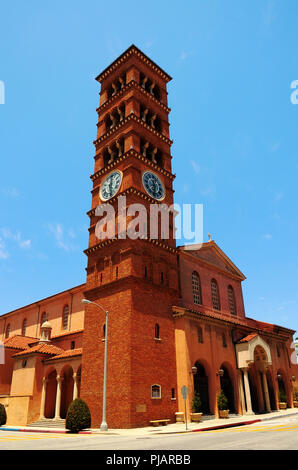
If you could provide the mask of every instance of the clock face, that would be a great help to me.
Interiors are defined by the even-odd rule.
[[[100,190],[100,198],[104,201],[106,201],[112,198],[118,191],[120,187],[122,179],[122,175],[120,171],[114,171],[108,175],[102,184]]]
[[[165,191],[164,187],[162,183],[157,175],[149,171],[146,171],[143,175],[143,184],[145,189],[150,196],[157,200],[161,200],[164,199],[165,195]]]

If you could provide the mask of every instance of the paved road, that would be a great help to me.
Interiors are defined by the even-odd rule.
[[[60,450],[110,450],[114,451],[121,450],[246,450],[298,450],[298,416],[277,419],[235,428],[201,432],[165,435],[140,436],[112,435],[80,435],[58,434],[31,433],[0,431],[0,450],[47,450],[51,449]]]

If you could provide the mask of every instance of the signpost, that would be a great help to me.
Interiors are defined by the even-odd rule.
[[[187,426],[187,416],[186,403],[186,399],[188,395],[188,387],[184,385],[183,387],[182,385],[181,392],[184,400],[185,406],[185,418],[186,430],[188,429]]]

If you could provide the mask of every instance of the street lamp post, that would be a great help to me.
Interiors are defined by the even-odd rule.
[[[108,333],[108,311],[104,309],[101,305],[86,299],[82,299],[82,303],[87,304],[91,304],[95,305],[105,312],[106,317],[105,326],[105,340],[104,361],[104,370],[103,391],[103,401],[102,418],[102,422],[100,428],[101,431],[108,431],[108,426],[106,420],[106,394],[107,372],[107,355]]]

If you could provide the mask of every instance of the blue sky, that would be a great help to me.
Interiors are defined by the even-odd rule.
[[[178,175],[175,181],[175,201],[181,203],[202,203],[204,207],[204,233],[206,242],[208,232],[247,277],[243,285],[247,316],[278,324],[298,330],[297,247],[298,228],[297,207],[297,154],[298,106],[291,103],[291,82],[298,79],[298,61],[297,34],[298,4],[296,0],[237,0],[153,1],[145,3],[137,1],[55,1],[47,2],[18,0],[1,5],[0,54],[0,79],[5,85],[5,104],[0,106],[0,293],[0,314],[81,283],[85,282],[86,257],[83,253],[88,243],[88,212],[91,202],[89,174],[92,174],[99,86],[94,77],[133,43],[146,53],[174,78],[168,87],[174,172]]]

